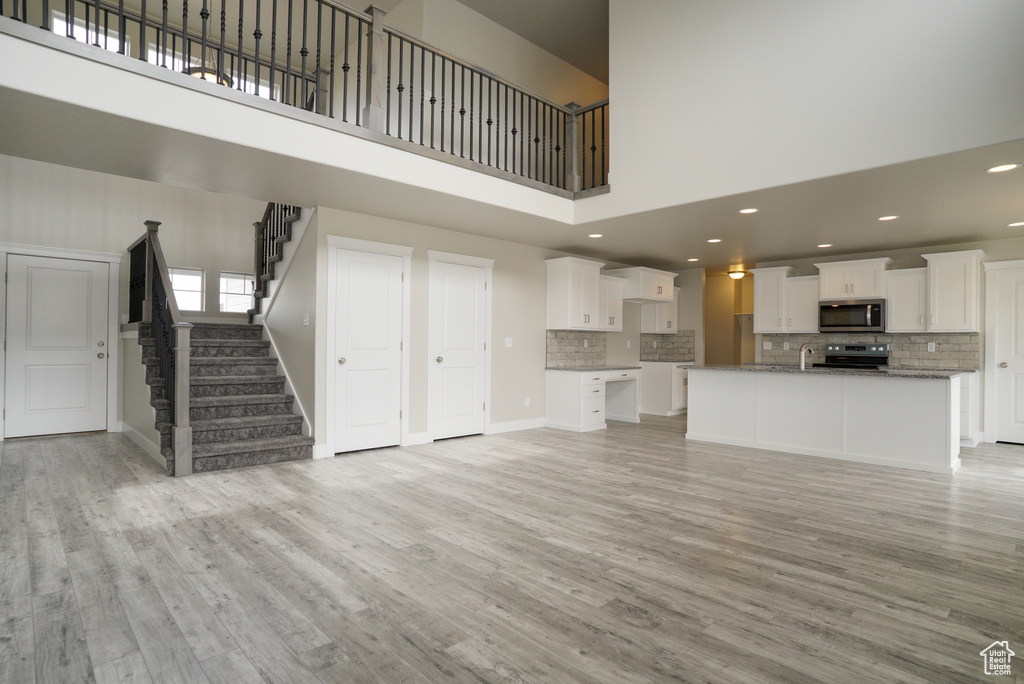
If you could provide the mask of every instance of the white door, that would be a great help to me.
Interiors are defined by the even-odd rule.
[[[432,261],[430,273],[430,345],[432,438],[437,439],[482,433],[485,427],[486,377],[486,294],[487,270],[482,267]]]
[[[109,266],[105,263],[52,258],[9,255],[8,260],[5,437],[11,437],[102,430],[107,428],[107,310]]]
[[[329,360],[334,377],[334,431],[331,444],[334,453],[396,445],[401,442],[402,306],[403,257],[340,249],[336,249],[333,297],[328,304],[334,306],[333,358]]]
[[[997,406],[997,440],[1024,444],[1024,270],[1015,270],[993,271],[988,276],[996,278],[997,314],[995,325],[995,359],[988,359],[985,363],[995,363]]]

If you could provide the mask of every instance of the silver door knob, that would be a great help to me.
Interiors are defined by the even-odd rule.
[[[1008,363],[1006,362],[1001,362],[999,365],[1000,368],[1006,368],[1008,367]]]
[[[347,361],[348,360],[344,357],[340,357],[338,360],[338,364],[340,365],[344,365]]]
[[[437,356],[435,360],[437,364],[438,363],[442,363],[444,359],[443,358],[442,356]]]
[[[103,347],[105,346],[105,342],[103,341],[99,341],[98,343],[97,341],[97,346],[102,348]]]
[[[105,354],[101,352],[97,354],[97,358],[101,359],[105,358]]]

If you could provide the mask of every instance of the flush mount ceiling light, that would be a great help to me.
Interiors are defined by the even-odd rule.
[[[1018,163],[1012,163],[1008,164],[1005,164],[992,167],[986,170],[987,173],[999,173],[1014,170],[1020,167],[1022,165]]]
[[[587,237],[592,238],[600,238],[604,235],[595,233],[596,234],[591,234]]]
[[[708,239],[707,242],[712,244],[721,242],[721,239],[713,238],[715,239]]]
[[[880,221],[890,221],[898,219],[900,217],[897,215],[890,215],[886,216],[883,216],[878,219]]]
[[[746,272],[742,270],[730,270],[728,273],[729,277],[736,280],[743,278]]]
[[[1019,227],[1024,226],[1024,221],[1020,222],[1017,222],[1008,224],[1008,227]]]
[[[739,213],[744,214],[750,214],[757,213],[759,209],[755,208],[747,208],[740,210]]]
[[[824,243],[826,244],[820,244],[816,246],[819,248],[827,248],[832,247],[832,244],[828,243]]]

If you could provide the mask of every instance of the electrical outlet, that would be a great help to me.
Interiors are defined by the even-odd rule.
[[[589,341],[586,339],[584,339],[584,343],[583,344],[584,348],[588,348],[589,344]]]
[[[762,347],[764,351],[767,351],[772,350],[772,342],[769,340],[764,340],[763,343]]]
[[[927,345],[927,351],[930,352],[935,352],[936,350],[936,343],[934,342],[928,342]]]
[[[530,397],[525,397],[525,407],[529,407],[530,405]]]
[[[788,351],[790,348],[790,344],[788,341],[783,343],[783,350]]]
[[[309,313],[304,313],[302,319],[302,324],[304,327],[308,327],[310,323],[310,318]]]
[[[513,346],[511,337],[507,337],[505,338],[504,339],[504,345],[506,348],[510,348]]]
[[[655,340],[653,341],[652,342],[652,348],[657,348],[657,341]]]
[[[626,341],[626,345],[627,349],[630,348],[631,344],[631,341],[627,339]]]

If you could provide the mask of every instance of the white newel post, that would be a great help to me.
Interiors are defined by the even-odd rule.
[[[192,431],[189,414],[190,408],[190,335],[193,324],[185,322],[174,323],[175,333],[175,422],[173,428],[174,468],[175,477],[192,475]]]
[[[385,128],[385,113],[383,104],[385,97],[386,76],[383,69],[384,47],[383,17],[387,13],[379,7],[372,5],[366,9],[366,13],[370,15],[372,22],[367,32],[367,61],[368,67],[366,83],[366,103],[363,113],[363,125],[366,129],[383,133]]]
[[[566,146],[569,163],[568,174],[568,189],[574,192],[580,192],[582,185],[579,148],[579,124],[576,112],[582,107],[578,103],[572,102],[565,106],[573,113],[568,121]]]

